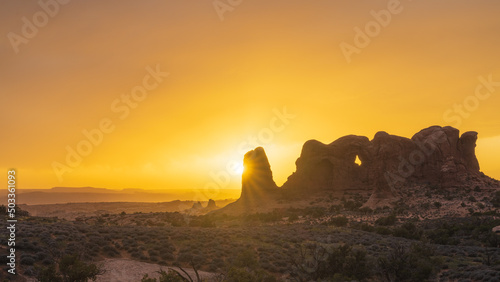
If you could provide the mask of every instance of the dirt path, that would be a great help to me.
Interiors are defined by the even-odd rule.
[[[181,271],[178,268],[174,267],[161,266],[161,265],[136,261],[128,259],[107,259],[102,262],[106,273],[98,277],[97,282],[140,282],[143,276],[147,273],[152,278],[158,278],[159,274],[156,272],[162,269],[166,271],[170,268]],[[203,271],[198,271],[201,278],[210,281],[217,274]],[[185,269],[194,280],[196,280],[196,275],[192,269]]]

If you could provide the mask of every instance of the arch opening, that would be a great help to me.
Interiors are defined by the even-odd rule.
[[[358,155],[356,155],[354,163],[358,165],[359,166],[363,165],[362,164],[361,160],[360,160]]]

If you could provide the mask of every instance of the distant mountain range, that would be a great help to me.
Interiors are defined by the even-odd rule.
[[[68,203],[78,203],[87,202],[91,203],[100,202],[165,202],[177,200],[198,201],[207,201],[209,197],[204,197],[202,192],[195,190],[149,190],[133,188],[118,190],[104,188],[84,187],[55,187],[50,189],[17,189],[16,194],[17,204],[23,204],[34,205],[45,204]],[[215,197],[215,200],[221,199],[238,198],[240,193],[240,189],[226,189],[220,191],[219,195]],[[6,189],[0,193],[0,201],[6,204]]]

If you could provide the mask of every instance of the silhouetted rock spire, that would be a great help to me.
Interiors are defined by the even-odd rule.
[[[241,200],[250,204],[259,204],[254,201],[258,201],[266,197],[270,192],[274,191],[278,188],[273,179],[270,165],[266,154],[262,146],[246,153],[243,160],[244,170],[242,177],[242,185]]]
[[[209,199],[207,206],[204,209],[203,207],[203,212],[205,213],[218,209],[218,208],[214,200],[213,199]]]

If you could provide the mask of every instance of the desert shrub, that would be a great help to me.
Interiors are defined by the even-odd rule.
[[[500,191],[496,191],[494,195],[490,201],[493,205],[493,206],[498,208],[499,206],[500,208]]]
[[[375,231],[375,227],[373,227],[373,226],[366,223],[363,223],[359,225],[359,228],[364,231],[369,232],[373,232]]]
[[[45,259],[48,256],[46,252],[42,251],[40,251],[36,253],[36,259],[37,261],[41,261]]]
[[[178,253],[177,260],[180,262],[189,262],[193,260],[193,256],[189,251],[185,250],[180,250],[179,255]]]
[[[34,264],[36,260],[35,259],[35,258],[28,254],[23,254],[21,257],[20,262],[23,266],[24,265],[30,266]]]
[[[50,258],[46,258],[42,260],[42,264],[46,266],[49,266],[54,263],[54,260]]]
[[[359,209],[363,204],[363,202],[359,201],[355,201],[349,200],[344,202],[344,208],[349,211],[358,211]]]
[[[488,231],[487,234],[483,234],[482,237],[482,242],[484,242],[486,246],[497,248],[500,244],[500,236],[497,234],[491,231]]]
[[[160,256],[162,260],[169,261],[174,260],[174,258],[175,258],[173,254],[169,252],[163,252],[165,253],[161,253]]]
[[[256,253],[252,250],[246,249],[241,251],[237,254],[228,260],[228,262],[226,266],[225,277],[224,281],[271,281],[269,282],[276,281],[276,279],[262,268],[258,263]]]
[[[149,257],[150,256],[157,256],[159,255],[159,251],[152,249],[150,250],[148,250]]]
[[[27,276],[32,277],[36,276],[37,273],[34,267],[35,266],[25,266],[23,267],[24,269],[24,275]]]
[[[331,213],[338,213],[342,210],[342,206],[340,205],[331,205],[328,210]]]
[[[393,236],[397,237],[408,238],[412,235],[411,234],[407,229],[400,227],[393,229],[392,232]]]
[[[371,277],[370,264],[364,249],[360,248],[354,248],[348,244],[337,247],[325,246],[314,243],[301,246],[298,253],[290,256],[292,268],[290,274],[293,278],[299,281],[316,281],[333,279],[344,280],[363,280]]]
[[[319,218],[325,215],[326,213],[326,212],[325,208],[321,207],[316,207],[312,206],[304,209],[304,214],[310,216],[314,218]]]
[[[231,266],[234,267],[240,268],[249,267],[249,268],[254,269],[258,267],[258,264],[256,255],[254,251],[249,249],[245,249],[244,251],[240,252],[234,257],[230,260],[231,262]]]
[[[206,228],[211,227],[215,227],[215,223],[214,219],[206,215],[202,216],[201,216],[193,218],[192,219],[189,223],[189,226],[194,227],[204,227]]]
[[[360,212],[364,214],[372,214],[374,212],[371,208],[367,207],[363,207],[359,209],[359,213]]]
[[[178,212],[175,212],[171,213],[167,213],[166,220],[169,223],[174,227],[179,227],[187,225],[187,223],[183,215]]]
[[[457,239],[452,237],[453,232],[448,229],[442,228],[438,228],[440,229],[430,230],[426,232],[426,237],[432,242],[437,244],[446,245],[454,245],[458,244],[458,243]]]
[[[19,249],[27,250],[28,251],[38,251],[41,249],[33,244],[34,243],[28,242],[23,242],[23,244],[20,244],[18,248]]]
[[[401,237],[409,239],[419,240],[421,237],[423,233],[423,231],[417,228],[415,224],[411,222],[405,222],[401,227],[395,228],[393,229],[392,234],[397,237]]]
[[[393,214],[390,215],[386,217],[382,217],[378,218],[375,222],[375,224],[383,226],[389,226],[394,225],[397,219],[395,215]]]
[[[55,264],[52,264],[46,267],[41,269],[38,273],[37,278],[38,281],[45,282],[73,281],[78,282],[82,281],[95,280],[98,275],[103,274],[103,271],[101,267],[94,264],[84,262],[76,255],[66,255],[62,257],[58,263],[59,272],[58,272]]]
[[[401,215],[406,213],[409,209],[409,207],[405,202],[401,201],[399,201],[396,206],[395,206],[393,210],[393,214],[397,215]]]
[[[429,246],[422,243],[412,244],[409,248],[398,244],[387,256],[378,258],[377,265],[379,278],[380,278],[386,281],[424,281],[429,279],[431,275],[435,274],[439,268],[440,261],[432,257],[434,253],[433,249]]]
[[[431,224],[429,223],[424,225],[426,228],[425,236],[433,243],[445,245],[456,245],[460,243],[466,245],[483,245],[487,246],[490,245],[490,240],[496,238],[491,236],[491,229],[495,226],[499,225],[500,221],[490,217],[470,217],[472,218],[454,219],[449,219],[445,221],[440,220]]]
[[[258,213],[247,215],[245,216],[244,220],[247,221],[252,221],[271,222],[275,222],[279,220],[283,217],[283,214],[277,210],[274,210],[274,211],[266,213]]]
[[[115,247],[110,245],[109,245],[102,247],[102,251],[108,256],[113,257],[119,256],[119,253]]]
[[[278,268],[272,264],[268,262],[261,262],[261,267],[266,270],[272,272],[277,272]]]
[[[376,226],[375,228],[375,232],[381,235],[388,235],[392,234],[391,230],[388,228],[380,226]]]
[[[138,259],[139,259],[143,256],[142,252],[141,252],[137,250],[135,251],[130,252],[130,254],[133,258]]]
[[[206,263],[206,257],[207,256],[196,254],[192,256],[192,261],[191,259],[190,263],[195,265],[195,266],[199,268],[200,267]]]
[[[431,205],[429,202],[425,202],[427,203],[423,203],[419,206],[422,206],[420,207],[427,210],[428,209],[432,206]]]
[[[214,257],[212,260],[212,264],[216,266],[217,269],[221,269],[223,268],[225,264],[223,259],[220,257]]]
[[[276,281],[276,278],[269,274],[263,270],[250,270],[243,268],[231,267],[226,273],[224,281],[252,282],[254,281],[271,282]]]
[[[344,216],[337,216],[339,217],[334,217],[329,220],[329,224],[336,225],[334,226],[341,227],[346,226],[348,223],[348,219]]]
[[[63,281],[61,276],[56,270],[56,265],[52,263],[46,267],[39,269],[38,273],[36,276],[37,281],[42,282],[61,282]]]
[[[169,269],[167,273],[163,270],[157,271],[160,275],[159,279],[154,278],[150,278],[148,274],[145,274],[141,280],[141,282],[180,282],[189,281],[189,280],[185,278],[177,272],[171,269]]]

